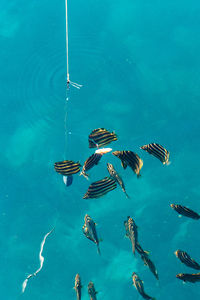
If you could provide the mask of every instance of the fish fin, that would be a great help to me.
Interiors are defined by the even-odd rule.
[[[124,169],[128,168],[127,167],[127,164],[123,161],[122,160],[121,164]]]
[[[144,250],[144,253],[148,255],[150,254],[150,251],[148,251]]]
[[[88,181],[89,179],[89,175],[82,171],[79,175],[79,176],[83,175]]]
[[[100,256],[101,254],[100,249],[98,244],[97,246],[97,252]]]

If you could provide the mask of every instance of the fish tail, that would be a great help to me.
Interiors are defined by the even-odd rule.
[[[130,199],[130,196],[125,192],[126,197],[129,199]]]
[[[100,252],[99,244],[97,244],[97,252],[100,256],[101,254],[101,250]]]
[[[89,175],[82,171],[79,175],[79,176],[83,175],[88,181],[89,179]]]

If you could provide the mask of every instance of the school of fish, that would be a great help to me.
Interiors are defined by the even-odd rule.
[[[89,156],[84,162],[81,171],[81,163],[70,160],[59,161],[54,164],[55,171],[62,175],[63,175],[63,181],[67,187],[71,185],[73,181],[73,175],[79,173],[89,180],[89,174],[87,172],[95,166],[97,166],[102,156],[112,151],[112,148],[100,148],[118,140],[118,138],[115,132],[111,132],[103,128],[96,128],[88,136],[89,148],[96,148],[96,151]],[[116,170],[112,163],[107,162],[106,166],[109,176],[94,182],[90,184],[87,191],[83,196],[83,199],[92,199],[102,197],[119,186],[127,198],[130,198],[126,191],[124,182],[121,176]],[[158,272],[154,263],[150,258],[149,251],[143,249],[139,242],[138,231],[138,227],[133,217],[128,216],[124,222],[125,232],[125,236],[130,240],[132,251],[135,257],[137,251],[145,266],[147,266],[156,279],[159,280]],[[138,154],[130,150],[118,150],[111,153],[120,160],[124,171],[128,166],[136,174],[138,178],[141,176],[140,172],[143,166],[143,161]],[[101,240],[98,236],[96,228],[97,225],[93,219],[86,213],[84,220],[82,231],[86,238],[96,244],[98,254],[101,255],[99,244]],[[170,152],[158,143],[151,143],[141,146],[140,148],[158,159],[164,165],[170,164],[169,158]],[[200,270],[200,264],[190,257],[189,254],[181,250],[176,250],[175,254],[178,259],[189,268]],[[184,216],[196,220],[200,219],[200,215],[186,206],[175,204],[170,204],[171,208],[177,212],[180,216]],[[155,298],[148,295],[144,290],[144,285],[138,274],[133,269],[132,278],[132,283],[140,295],[145,299],[150,299],[155,300]],[[194,283],[200,280],[200,272],[198,273],[179,273],[175,277],[185,282],[189,282]],[[80,275],[77,273],[75,277],[75,284],[74,288],[76,293],[77,300],[81,300],[82,291],[82,287]],[[97,292],[94,287],[94,283],[91,280],[88,285],[88,293],[90,300],[97,300]]]

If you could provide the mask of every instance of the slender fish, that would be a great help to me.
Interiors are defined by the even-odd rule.
[[[170,155],[169,151],[168,151],[162,146],[156,143],[152,143],[150,144],[144,145],[140,147],[142,149],[146,151],[150,154],[151,154],[157,158],[164,164],[169,164],[169,153]]]
[[[144,255],[148,256],[149,255],[149,251],[143,250],[143,249],[139,243],[140,242],[137,242],[135,248],[140,255]]]
[[[79,274],[76,274],[75,279],[75,284],[74,288],[76,292],[77,300],[81,300],[81,287],[82,289],[81,280]]]
[[[108,144],[112,142],[117,140],[117,136],[114,132],[110,132],[104,128],[100,128],[93,130],[90,134],[88,139],[89,143],[89,148],[98,148]]]
[[[109,173],[111,177],[112,178],[119,184],[125,194],[127,198],[130,198],[126,192],[124,183],[121,177],[114,168],[114,166],[112,164],[108,163],[107,163],[107,168]]]
[[[159,280],[158,273],[154,264],[151,260],[147,254],[142,254],[141,257],[145,265],[149,267],[150,270],[156,278],[158,280]]]
[[[91,217],[87,214],[86,214],[84,219],[85,221],[85,222],[82,228],[84,235],[89,239],[94,242],[97,246],[98,255],[99,253],[100,255],[99,241],[96,230],[96,224]]]
[[[150,299],[154,300],[156,299],[146,294],[144,290],[143,282],[135,272],[133,272],[132,275],[133,285],[134,285],[136,289],[144,299]]]
[[[88,293],[90,297],[90,300],[97,300],[96,294],[99,292],[95,291],[95,288],[93,282],[90,281],[88,285]]]
[[[192,210],[184,206],[176,204],[172,204],[170,205],[171,207],[172,208],[181,215],[194,219],[200,219],[200,215]]]
[[[180,273],[176,275],[176,279],[177,278],[184,281],[185,282],[189,282],[194,283],[200,281],[200,273],[194,274]]]
[[[127,221],[124,221],[125,228],[126,232],[126,235],[130,240],[131,241],[133,254],[135,254],[136,245],[138,242],[138,235],[137,226],[134,221],[129,215],[127,218]]]
[[[186,251],[177,250],[175,253],[176,257],[179,258],[180,261],[189,267],[193,268],[197,270],[200,270],[200,265],[185,252]]]
[[[80,166],[81,166],[79,162],[74,162],[70,160],[66,160],[61,162],[56,162],[54,165],[55,170],[60,174],[67,176],[77,173],[80,171]]]
[[[112,178],[106,177],[104,179],[97,181],[93,183],[89,186],[88,190],[84,196],[83,195],[83,199],[96,198],[102,197],[103,196],[110,191],[116,188],[117,186],[116,182]]]
[[[131,151],[115,151],[111,153],[121,160],[122,167],[125,169],[126,169],[128,165],[136,174],[138,178],[140,175],[140,171],[143,165],[143,162],[139,156],[135,153]]]

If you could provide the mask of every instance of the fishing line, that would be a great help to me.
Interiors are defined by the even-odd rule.
[[[71,135],[71,131],[68,131],[67,124],[68,113],[68,109],[70,97],[70,86],[80,89],[82,86],[82,85],[77,83],[70,80],[69,71],[69,51],[68,32],[68,9],[67,0],[65,0],[66,18],[66,64],[67,72],[66,76],[67,82],[66,90],[65,113],[64,121],[65,139],[65,146],[64,155],[66,159],[67,149],[67,145],[68,135]]]

